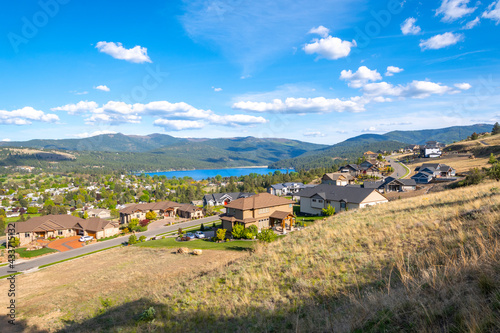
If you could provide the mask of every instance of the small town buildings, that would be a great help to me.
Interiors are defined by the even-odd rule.
[[[249,196],[255,195],[255,193],[233,192],[231,193],[216,193],[208,194],[204,195],[203,200],[203,206],[219,206],[226,205],[232,201],[233,201],[240,198],[251,197]]]
[[[222,228],[231,232],[235,224],[243,225],[246,228],[252,225],[257,226],[259,230],[280,226],[284,229],[290,229],[295,222],[295,218],[293,214],[293,207],[294,201],[267,193],[261,193],[254,196],[238,199],[226,205],[226,213],[220,216],[222,223]]]
[[[336,212],[367,207],[368,206],[375,205],[388,202],[388,199],[374,189],[349,186],[339,186],[322,184],[313,188],[305,189],[297,194],[300,198],[300,212],[304,214],[317,215],[322,215],[322,210],[330,205],[330,206],[334,207]]]
[[[104,209],[90,209],[86,211],[89,218],[92,218],[97,217],[103,219],[107,219],[111,217],[111,215],[110,210]]]
[[[355,180],[355,178],[349,173],[335,172],[337,173],[327,173],[322,176],[321,181],[322,184],[327,184],[331,185],[344,186],[351,184],[354,184]]]

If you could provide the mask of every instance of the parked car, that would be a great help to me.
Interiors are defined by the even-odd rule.
[[[192,239],[196,237],[195,236],[193,233],[189,232],[187,232],[186,235],[186,237],[188,237]]]
[[[92,236],[83,236],[78,240],[81,242],[89,241],[94,239],[94,237]]]
[[[201,231],[196,231],[195,233],[195,237],[198,238],[205,238],[205,234]]]

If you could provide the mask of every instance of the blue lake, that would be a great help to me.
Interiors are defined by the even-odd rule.
[[[272,169],[261,167],[253,167],[251,168],[235,168],[213,169],[205,169],[182,171],[175,171],[159,172],[145,173],[148,175],[159,175],[159,176],[163,175],[169,178],[178,177],[176,178],[190,177],[195,180],[199,180],[206,179],[210,177],[214,177],[218,175],[225,177],[235,176],[237,177],[252,174],[250,173],[264,174],[273,173],[276,171],[280,171],[285,174],[287,171],[291,172],[294,170],[280,169]]]

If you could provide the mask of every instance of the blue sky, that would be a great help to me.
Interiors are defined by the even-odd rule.
[[[127,2],[107,1],[42,0],[38,2],[6,1],[0,15],[0,69],[2,85],[0,92],[0,140],[27,140],[35,138],[77,138],[103,133],[145,134],[164,133],[179,137],[233,137],[237,136],[282,137],[327,144],[332,144],[363,133],[382,133],[394,130],[413,130],[498,121],[500,117],[500,1],[477,2],[464,0],[418,1],[315,0],[275,1],[212,0]]]

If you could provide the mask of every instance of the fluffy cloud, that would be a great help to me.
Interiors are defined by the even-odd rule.
[[[216,87],[212,86],[212,88],[215,92],[219,92],[223,90],[222,88],[218,87]]]
[[[487,18],[496,21],[496,25],[498,25],[500,22],[500,1],[497,1],[490,4],[487,9],[482,15],[483,18]]]
[[[315,98],[286,98],[284,101],[280,99],[275,99],[271,102],[268,103],[264,102],[241,101],[233,104],[233,109],[256,112],[285,113],[297,114],[316,113],[343,112],[345,111],[352,112],[360,112],[364,111],[364,101],[358,97],[351,98],[350,100],[341,100],[337,98],[333,99],[328,99],[324,97],[317,97]]]
[[[103,91],[108,92],[110,91],[110,88],[105,85],[98,85],[100,86],[96,86],[94,89]]]
[[[176,128],[180,129],[184,126],[192,126],[187,128],[197,128],[193,122],[179,122],[176,120],[185,121],[194,121],[207,123],[217,125],[234,126],[263,124],[268,121],[264,118],[244,114],[228,115],[219,115],[210,110],[198,109],[184,102],[175,103],[171,103],[167,101],[157,101],[144,104],[141,103],[131,104],[119,101],[109,101],[101,106],[94,102],[82,101],[76,104],[71,104],[51,109],[54,111],[66,111],[71,114],[79,114],[84,113],[88,116],[85,120],[87,124],[104,123],[115,124],[128,123],[137,124],[141,122],[143,116],[150,116],[159,117],[161,121],[155,123],[171,129]]]
[[[457,83],[459,84],[455,84],[454,86],[461,90],[467,90],[471,88],[472,86],[468,83]]]
[[[463,29],[467,29],[468,30],[473,28],[479,24],[480,23],[480,19],[481,18],[477,17],[473,20],[468,22],[463,28]]]
[[[103,131],[98,131],[90,132],[92,133],[87,132],[76,134],[73,136],[80,138],[86,138],[95,136],[99,135],[108,134],[114,134],[118,133],[114,131],[102,130]]]
[[[139,46],[138,45],[130,49],[124,48],[121,43],[118,43],[101,41],[96,44],[96,48],[101,52],[109,55],[116,59],[125,60],[133,63],[137,63],[152,62],[147,53],[147,48]]]
[[[421,32],[421,28],[420,27],[415,25],[416,21],[416,19],[412,17],[411,17],[407,19],[401,24],[401,30],[404,35],[409,35],[409,34],[413,35],[417,34]]]
[[[439,49],[450,46],[456,44],[464,39],[463,34],[455,34],[450,32],[446,32],[446,33],[434,36],[426,40],[421,40],[419,45],[422,50],[433,49]]]
[[[404,71],[404,69],[394,66],[388,66],[386,71],[385,76],[392,76],[397,73]]]
[[[314,132],[307,132],[303,133],[303,136],[308,137],[325,137],[325,134],[322,133],[318,131]]]
[[[350,53],[352,47],[356,47],[356,41],[348,42],[350,41],[343,41],[339,38],[330,36],[319,39],[314,39],[311,44],[306,44],[302,49],[308,54],[318,54],[318,58],[325,58],[331,60],[335,60],[341,58],[347,57]]]
[[[11,140],[12,139],[6,138],[1,141],[3,142],[10,142]]]
[[[328,36],[330,32],[331,31],[327,28],[321,25],[315,28],[310,29],[308,33],[311,34],[317,34],[324,38]]]
[[[360,66],[357,71],[353,73],[351,70],[344,70],[341,72],[340,79],[348,81],[348,85],[353,88],[359,88],[366,84],[367,82],[372,81],[378,81],[382,79],[382,76],[375,70],[371,70],[365,66]]]
[[[363,87],[365,94],[371,97],[379,97],[388,96],[406,98],[404,97],[415,98],[425,98],[435,94],[441,95],[447,93],[452,93],[453,89],[447,86],[441,85],[441,84],[428,81],[419,81],[415,80],[405,85],[401,85],[395,86],[389,83],[385,82],[374,83],[368,84]]]
[[[363,129],[362,131],[361,129],[361,132],[368,133],[373,132],[377,132],[377,131],[376,127],[371,126],[371,127]]]
[[[176,120],[162,119],[158,119],[154,121],[154,125],[159,127],[163,127],[165,130],[170,131],[178,131],[192,129],[200,129],[204,127],[203,123],[198,121],[184,120]]]
[[[96,102],[90,101],[91,102],[85,101],[81,101],[76,104],[69,104],[59,107],[51,108],[51,111],[65,111],[72,115],[88,112],[94,111],[98,108],[98,104]]]
[[[32,124],[32,121],[35,121],[51,123],[59,121],[59,117],[55,114],[47,114],[42,111],[35,109],[31,107],[24,107],[24,108],[11,111],[0,110],[0,124],[15,125],[27,125]]]
[[[442,21],[447,22],[451,22],[470,14],[474,12],[478,8],[476,7],[471,8],[467,6],[470,0],[442,0],[441,6],[436,10],[436,16],[443,15]]]

